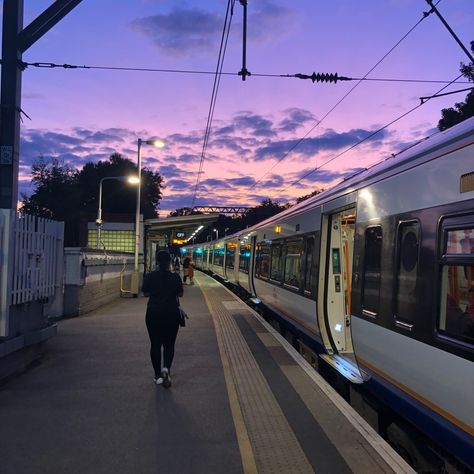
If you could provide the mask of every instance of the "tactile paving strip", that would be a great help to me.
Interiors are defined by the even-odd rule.
[[[233,317],[230,310],[226,309],[223,299],[228,299],[228,295],[225,290],[207,286],[203,280],[200,285],[203,292],[207,293],[211,311],[215,323],[219,328],[222,336],[224,349],[228,357],[231,372],[238,395],[239,402],[259,473],[314,473],[313,469],[305,455],[250,350]],[[242,313],[242,305],[237,309]]]

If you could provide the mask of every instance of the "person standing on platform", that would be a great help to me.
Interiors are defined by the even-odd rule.
[[[175,256],[174,261],[174,270],[177,274],[178,273],[180,272],[180,268],[181,264],[179,256]]]
[[[158,270],[145,274],[142,289],[144,296],[149,297],[146,314],[146,324],[151,344],[150,355],[155,374],[154,381],[157,385],[162,384],[166,388],[171,387],[171,378],[170,371],[174,356],[176,339],[179,327],[180,316],[179,303],[179,297],[183,296],[183,286],[180,276],[170,271],[171,255],[166,251],[160,251],[157,255]],[[163,368],[161,364],[161,350],[163,346]]]
[[[186,256],[183,261],[183,283],[186,283],[186,279],[189,277],[190,281],[190,285],[194,285],[193,277],[194,275],[193,264],[192,260],[190,256]]]

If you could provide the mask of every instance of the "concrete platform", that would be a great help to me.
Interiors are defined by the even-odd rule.
[[[173,369],[173,386],[168,390],[153,384],[148,339],[144,322],[146,299],[122,299],[86,316],[60,322],[58,337],[48,342],[49,352],[39,365],[0,388],[1,474],[43,473],[227,473],[346,473],[407,473],[413,471],[314,371],[303,358],[250,309],[220,284],[203,274],[196,273],[197,286],[186,286],[182,303],[191,318],[179,332]]]

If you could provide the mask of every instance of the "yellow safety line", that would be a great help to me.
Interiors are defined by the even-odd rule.
[[[245,474],[258,474],[258,471],[251,444],[250,440],[241,409],[233,378],[231,372],[228,357],[224,347],[222,332],[217,316],[212,309],[210,302],[203,288],[199,285],[210,313],[212,317],[214,325],[221,359],[223,368],[226,385],[231,411],[236,433],[243,466],[243,470]]]

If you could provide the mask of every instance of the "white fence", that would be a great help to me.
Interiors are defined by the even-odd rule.
[[[62,263],[57,260],[62,259],[64,223],[22,214],[14,216],[12,221],[13,233],[13,270],[11,288],[11,297],[10,304],[14,305],[47,298],[55,295],[58,285],[62,285]]]

